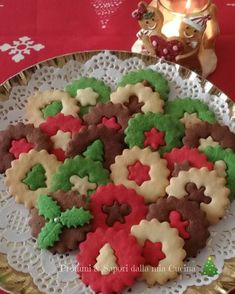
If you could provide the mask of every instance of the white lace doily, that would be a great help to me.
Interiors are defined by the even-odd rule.
[[[0,174],[0,252],[5,253],[9,263],[15,270],[31,274],[34,282],[41,291],[54,294],[65,293],[71,294],[75,293],[84,294],[94,293],[80,281],[74,269],[76,264],[75,253],[63,255],[53,255],[47,251],[36,250],[35,242],[32,240],[28,223],[28,211],[21,205],[15,203],[14,199],[10,197],[4,185],[4,176]],[[84,64],[71,60],[63,68],[49,67],[45,66],[37,70],[32,76],[27,86],[15,86],[12,90],[9,100],[0,104],[1,130],[11,123],[23,120],[27,97],[36,90],[55,89],[63,89],[65,85],[81,76],[91,76],[103,80],[114,89],[122,75],[131,70],[145,68],[146,66],[143,61],[136,57],[122,61],[107,51],[96,55]],[[136,283],[132,288],[132,293],[153,293],[178,294],[183,292],[188,286],[209,284],[219,276],[207,277],[200,274],[202,267],[208,256],[212,256],[220,274],[225,260],[235,256],[235,203],[233,202],[227,214],[219,224],[210,228],[211,236],[207,248],[203,249],[197,257],[186,262],[185,271],[179,279],[163,286],[156,286],[150,289],[143,283]],[[169,81],[171,91],[170,99],[177,97],[187,97],[198,98],[206,102],[215,113],[220,122],[229,126],[231,130],[235,132],[235,124],[230,118],[227,95],[213,96],[207,94],[213,86],[210,82],[202,83],[196,74],[192,73],[185,80],[179,76],[180,69],[178,65],[164,63],[164,61],[160,61],[150,67],[164,74]]]

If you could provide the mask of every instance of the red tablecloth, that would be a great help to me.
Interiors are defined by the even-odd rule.
[[[138,29],[137,22],[130,17],[131,13],[136,6],[139,0],[72,0],[68,1],[60,0],[46,0],[42,1],[30,0],[23,0],[19,1],[9,0],[0,0],[0,17],[1,21],[0,32],[0,83],[21,70],[37,62],[59,55],[76,51],[108,49],[117,50],[126,50],[130,51],[131,46],[136,38],[135,35]],[[221,29],[221,35],[217,43],[217,51],[219,59],[218,69],[209,79],[231,97],[235,100],[235,93],[233,92],[235,61],[233,55],[235,51],[235,0],[214,0],[219,9],[219,18]],[[24,50],[23,55],[19,54],[18,49]]]

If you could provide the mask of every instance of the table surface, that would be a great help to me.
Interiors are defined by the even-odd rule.
[[[30,0],[23,0],[19,1],[9,0],[0,0],[0,16],[1,20],[0,33],[0,83],[22,70],[38,62],[60,55],[78,51],[91,50],[101,50],[105,49],[116,50],[125,50],[129,51],[136,38],[136,33],[139,29],[136,21],[131,17],[131,13],[136,7],[139,0],[72,0],[68,1],[60,0],[46,0],[42,1]],[[233,99],[235,100],[235,94],[233,90],[234,79],[233,68],[235,68],[235,59],[233,55],[235,51],[235,0],[214,0],[218,7],[221,33],[217,43],[217,52],[219,61],[217,71],[208,79],[212,82]]]

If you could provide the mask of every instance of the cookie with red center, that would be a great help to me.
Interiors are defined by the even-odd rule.
[[[80,118],[76,116],[76,118],[71,115],[69,115],[65,116],[65,115],[61,113],[59,113],[55,116],[48,117],[46,121],[44,122],[39,126],[42,131],[50,136],[54,144],[54,148],[51,152],[56,156],[58,160],[63,161],[65,160],[65,151],[67,147],[67,143],[69,142],[72,137],[72,134],[79,131],[82,126],[82,122]]]
[[[156,218],[149,221],[147,220],[143,220],[137,225],[132,226],[131,230],[131,234],[137,238],[138,243],[142,246],[143,250],[143,255],[145,259],[145,265],[144,270],[142,273],[142,277],[148,284],[152,286],[157,283],[162,285],[168,281],[176,278],[178,274],[179,269],[183,266],[184,262],[183,261],[186,255],[184,248],[183,250],[184,243],[183,239],[178,235],[178,231],[174,228],[172,228],[168,222],[159,222]]]
[[[132,225],[139,223],[143,219],[146,217],[147,209],[144,202],[144,198],[136,193],[135,190],[126,188],[125,186],[121,185],[108,184],[107,186],[102,186],[98,188],[96,192],[92,195],[91,199],[90,208],[94,217],[93,225],[93,229],[101,228],[104,229],[111,227],[116,230],[123,229],[129,231]]]
[[[127,126],[128,121],[130,116],[127,108],[121,104],[115,104],[111,102],[104,104],[99,103],[95,106],[91,108],[90,107],[89,113],[84,116],[83,118],[85,122],[89,125],[103,125],[109,128],[115,129],[115,130],[123,132]]]
[[[213,163],[209,162],[205,154],[200,152],[197,148],[191,148],[187,146],[183,146],[182,148],[175,148],[170,151],[170,152],[166,153],[162,156],[166,159],[168,163],[168,168],[173,172],[177,164],[180,165],[184,164],[186,161],[190,167],[200,168],[205,167],[209,169],[207,170],[212,170],[213,168]]]
[[[90,286],[95,293],[111,294],[116,293],[121,293],[126,287],[130,287],[141,274],[141,272],[137,270],[132,270],[139,268],[143,265],[144,260],[141,254],[142,250],[133,236],[130,236],[128,232],[122,230],[118,232],[111,228],[107,230],[98,229],[93,233],[89,233],[85,242],[80,245],[80,251],[77,256],[78,264],[77,271],[81,279],[85,284]],[[83,270],[88,268],[90,270]]]
[[[210,234],[208,230],[209,224],[205,212],[202,211],[199,206],[197,202],[190,201],[186,198],[178,199],[174,197],[167,197],[169,198],[159,199],[156,203],[149,205],[149,211],[147,215],[147,220],[156,219],[161,222],[168,221],[170,224],[170,226],[177,229],[180,237],[184,239],[184,248],[187,254],[187,257],[196,256],[199,250],[206,246],[206,242]]]
[[[87,127],[83,127],[78,133],[74,134],[71,141],[69,142],[66,154],[68,157],[72,157],[83,154],[85,152],[87,157],[91,156],[87,154],[88,148],[92,146],[95,142],[99,142],[99,146],[101,146],[102,152],[102,157],[100,161],[102,161],[105,168],[109,169],[111,164],[114,162],[116,155],[120,154],[124,148],[123,138],[123,134],[119,133],[115,129],[111,129],[104,126],[98,126],[92,125]],[[92,157],[95,157],[95,154],[92,154]]]
[[[8,126],[5,130],[0,132],[0,154],[1,158],[0,165],[0,172],[4,172],[11,167],[11,162],[16,159],[18,159],[21,153],[28,153],[32,149],[39,151],[44,149],[50,152],[52,148],[52,143],[48,135],[43,133],[40,129],[36,128],[31,124],[17,123],[19,124]]]

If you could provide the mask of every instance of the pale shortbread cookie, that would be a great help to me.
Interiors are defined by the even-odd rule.
[[[213,140],[214,139],[210,136],[206,138],[207,139],[201,138],[199,139],[200,145],[198,148],[201,149],[203,149],[210,146],[214,147],[219,145],[219,143]]]
[[[116,269],[117,269],[117,259],[113,250],[109,243],[107,243],[100,249],[98,257],[96,259],[96,264],[94,265],[94,269],[101,273],[101,275],[108,275]]]
[[[168,177],[170,173],[167,167],[167,161],[161,158],[158,152],[151,152],[150,148],[146,148],[142,149],[136,146],[131,149],[125,149],[121,155],[115,157],[115,163],[111,165],[111,176],[112,181],[116,184],[122,184],[129,188],[135,189],[138,194],[142,195],[145,199],[145,203],[150,203],[156,201],[160,197],[164,197],[166,194],[165,189],[169,183]],[[139,185],[133,180],[128,179],[129,172],[127,167],[136,163],[137,160],[142,164],[150,167],[149,174],[150,179],[145,181],[140,185]]]
[[[218,160],[220,161],[216,161],[214,165],[214,168],[217,173],[218,176],[221,177],[226,178],[227,174],[226,169],[227,171],[227,168],[226,163],[222,160]]]
[[[71,132],[63,132],[62,130],[58,130],[56,134],[53,136],[51,136],[51,140],[54,144],[55,149],[56,148],[60,148],[65,151],[66,151],[68,143],[71,139],[71,134],[72,136]]]
[[[185,112],[184,115],[184,117],[179,120],[183,123],[184,123],[184,124],[186,128],[190,128],[192,125],[202,122],[198,117],[197,113],[190,113],[192,114]]]
[[[43,92],[39,91],[34,94],[34,95],[29,97],[28,99],[28,103],[26,106],[26,117],[30,123],[32,123],[37,127],[45,120],[43,116],[43,114],[41,110],[47,105],[55,101],[60,101],[62,104],[62,108],[61,112],[65,115],[71,115],[77,118],[79,110],[80,109],[77,103],[76,99],[72,98],[69,94],[63,91],[55,90],[48,90]]]
[[[70,182],[73,186],[71,190],[73,191],[77,191],[78,192],[82,195],[86,195],[89,190],[93,190],[98,186],[94,183],[89,182],[89,180],[88,176],[86,176],[82,178],[76,175],[74,175],[70,177]]]
[[[144,247],[145,241],[149,240],[153,243],[162,242],[162,251],[165,255],[165,258],[159,261],[158,267],[153,267],[150,265],[146,265],[143,273],[142,274],[143,279],[151,286],[156,283],[160,284],[164,284],[169,280],[175,279],[183,267],[184,263],[183,261],[186,255],[184,248],[183,250],[184,243],[183,239],[179,237],[177,229],[171,228],[168,222],[164,222],[160,223],[157,219],[152,219],[151,221],[143,220],[137,225],[132,226],[131,230],[131,234],[137,238],[138,243]]]
[[[225,178],[218,177],[216,170],[210,171],[206,168],[196,169],[198,168],[192,168],[188,171],[180,171],[177,177],[171,177],[169,186],[166,189],[167,194],[174,197],[179,198],[183,198],[188,194],[185,188],[188,183],[194,183],[199,190],[201,187],[205,187],[205,196],[211,197],[211,202],[207,204],[205,203],[200,203],[201,209],[206,213],[208,221],[212,224],[215,224],[219,222],[220,218],[224,216],[226,208],[230,204],[229,198],[230,190],[225,186],[226,182]]]
[[[96,105],[99,94],[94,91],[93,90],[93,89],[89,87],[84,89],[79,89],[77,90],[77,94],[75,98],[82,106]]]
[[[118,87],[116,91],[111,94],[110,98],[111,102],[116,103],[123,103],[128,102],[130,97],[132,96],[136,96],[137,97],[139,102],[143,102],[144,104],[141,108],[142,112],[148,112],[148,111],[156,113],[160,112],[162,113],[163,112],[164,102],[160,97],[159,93],[155,92],[149,87],[144,86],[142,83],[138,83],[133,85],[131,84],[127,85],[123,87]]]
[[[11,167],[6,172],[6,176],[5,183],[8,188],[11,195],[15,198],[16,202],[24,204],[26,208],[30,208],[35,207],[37,198],[41,194],[45,194],[49,193],[49,189],[51,185],[51,179],[57,168],[60,164],[54,155],[48,154],[46,150],[36,151],[33,149],[28,153],[22,153],[18,159],[13,161]],[[22,181],[26,176],[33,166],[38,165],[36,164],[41,164],[45,170],[46,182],[46,187],[40,188],[34,191],[30,190],[27,185],[22,182]]]

